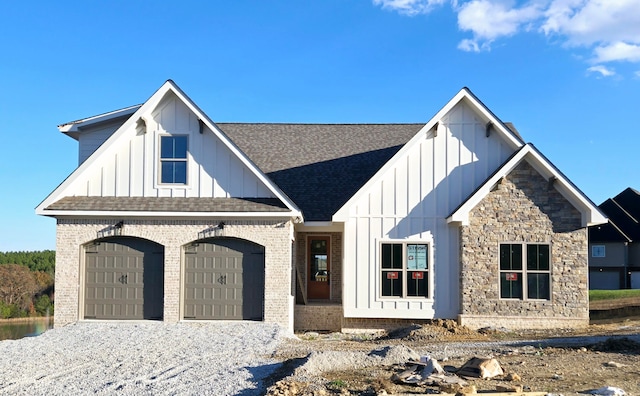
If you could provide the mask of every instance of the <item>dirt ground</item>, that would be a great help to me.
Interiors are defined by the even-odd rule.
[[[391,378],[409,367],[406,361],[398,361],[393,364],[375,367],[363,366],[354,361],[353,366],[336,370],[328,369],[314,373],[313,378],[296,376],[296,368],[304,364],[310,353],[337,351],[346,352],[370,352],[381,348],[401,345],[417,352],[436,346],[442,348],[465,343],[438,363],[447,371],[454,372],[472,357],[491,357],[497,359],[505,374],[489,379],[464,378],[468,384],[475,386],[479,394],[494,392],[501,386],[520,387],[525,392],[544,392],[555,395],[584,395],[593,390],[608,386],[624,390],[627,395],[640,395],[640,317],[601,321],[581,330],[529,331],[512,332],[501,329],[485,329],[477,332],[458,325],[453,321],[434,320],[430,325],[414,326],[385,334],[371,335],[358,335],[306,333],[284,343],[279,349],[275,357],[285,363],[283,369],[273,380],[268,395],[375,395],[438,394],[442,389],[434,385],[406,385]],[[488,348],[486,342],[524,341],[507,347],[503,343]],[[556,340],[548,344],[543,340]]]

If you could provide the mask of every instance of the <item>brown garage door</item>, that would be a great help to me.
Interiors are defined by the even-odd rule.
[[[150,241],[132,238],[111,238],[90,244],[85,247],[85,285],[84,318],[89,319],[150,319],[161,320],[163,316],[163,309],[164,251],[162,246]]]
[[[185,248],[184,319],[221,320],[263,320],[264,292],[264,247],[245,240],[226,238],[202,240]]]

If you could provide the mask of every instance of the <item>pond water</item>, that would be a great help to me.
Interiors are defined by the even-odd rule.
[[[27,321],[0,321],[0,340],[14,339],[12,340],[28,337],[37,336],[52,328],[53,328],[53,318],[35,318]]]

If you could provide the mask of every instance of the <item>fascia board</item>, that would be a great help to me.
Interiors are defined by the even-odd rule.
[[[291,210],[298,213],[299,216],[302,216],[301,211],[293,201],[277,186],[251,161],[227,135],[223,133],[211,119],[177,86],[170,80],[174,92],[201,121],[229,148],[236,157],[240,159],[242,163],[250,169],[270,190],[278,198]]]
[[[418,133],[413,137],[386,163],[381,167],[379,171],[375,174],[338,210],[332,217],[332,222],[345,222],[349,216],[349,209],[386,174],[388,170],[394,167],[397,163],[413,145],[416,141],[425,139],[427,134],[436,122],[436,117],[419,130]]]
[[[120,117],[134,114],[136,110],[143,106],[139,104],[125,108],[102,114],[85,118],[80,120],[58,125],[59,131],[64,133],[77,132],[79,128],[111,120]]]
[[[175,212],[131,211],[75,211],[53,210],[44,210],[41,214],[45,216],[56,217],[115,217],[138,218],[192,218],[213,217],[218,218],[220,217],[229,218],[294,218],[299,216],[299,213],[293,211],[287,212]]]
[[[468,216],[469,212],[489,193],[502,177],[508,175],[523,159],[530,164],[544,177],[548,180],[553,177],[557,185],[553,186],[582,213],[582,226],[585,227],[592,225],[602,224],[607,222],[607,220],[593,203],[579,190],[554,166],[531,145],[527,144],[508,161],[493,175],[466,201],[453,213],[446,219],[448,223],[458,223],[462,225],[468,225],[469,221]]]
[[[464,93],[463,98],[469,103],[478,111],[482,114],[485,119],[484,122],[492,122],[493,126],[508,143],[514,148],[521,148],[525,143],[518,138],[496,115],[467,88],[465,87],[460,91]]]
[[[580,190],[558,169],[541,153],[532,145],[529,144],[529,154],[535,160],[529,162],[539,172],[544,175],[544,172],[538,169],[536,165],[541,166],[547,171],[550,177],[554,177],[556,181],[554,185],[559,192],[568,200],[581,211],[583,218],[583,227],[601,224],[608,222],[607,218],[593,202]]]
[[[437,123],[459,103],[464,100],[474,109],[478,111],[482,116],[485,122],[492,122],[499,132],[506,140],[510,144],[515,148],[523,147],[524,143],[517,139],[501,120],[496,117],[486,106],[475,97],[468,88],[462,88],[451,100],[434,115],[416,135],[412,138],[360,189],[333,215],[332,220],[337,222],[346,221],[349,214],[349,208],[355,204],[367,191],[385,175],[387,171],[395,166],[400,159],[404,157],[405,153],[411,149],[416,142],[421,141],[428,137],[427,134]]]

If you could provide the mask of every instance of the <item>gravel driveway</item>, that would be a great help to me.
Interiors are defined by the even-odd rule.
[[[0,394],[17,395],[77,395],[92,394],[149,395],[262,395],[265,391],[261,381],[281,365],[271,357],[281,339],[288,334],[277,325],[258,322],[228,322],[167,324],[160,322],[83,322],[48,331],[38,337],[0,341]]]

